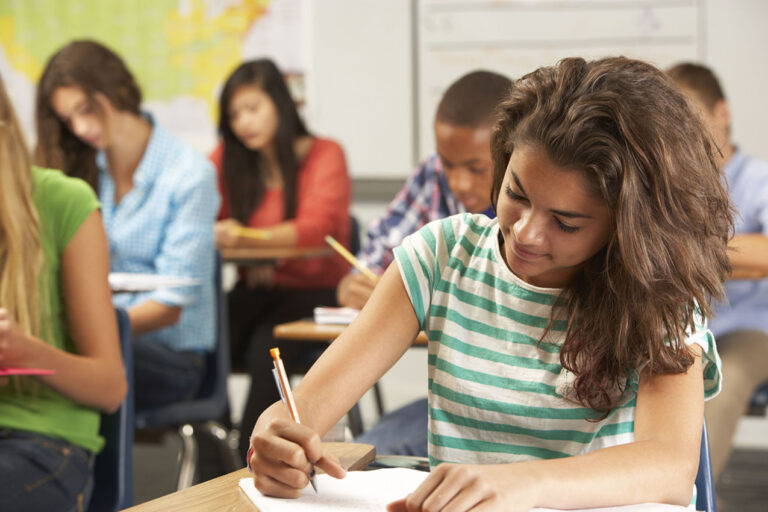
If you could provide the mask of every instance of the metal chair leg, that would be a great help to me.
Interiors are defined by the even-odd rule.
[[[194,435],[194,430],[193,426],[189,424],[185,424],[178,429],[178,433],[181,439],[182,443],[181,451],[179,457],[179,474],[177,486],[177,490],[185,489],[189,487],[193,484],[197,461],[197,444]]]

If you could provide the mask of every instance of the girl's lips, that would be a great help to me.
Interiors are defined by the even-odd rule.
[[[544,257],[544,254],[540,254],[531,252],[524,249],[517,243],[513,241],[512,243],[512,247],[517,256],[525,260],[532,261],[540,259]]]

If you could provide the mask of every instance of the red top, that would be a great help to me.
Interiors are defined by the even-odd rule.
[[[315,138],[298,172],[297,193],[298,197],[296,215],[292,220],[297,230],[299,247],[313,247],[326,245],[325,236],[330,235],[348,248],[350,224],[349,211],[351,188],[343,150],[336,142],[327,139]],[[336,254],[329,257],[278,261],[274,284],[279,287],[308,289],[319,288],[335,288],[340,280],[349,270],[349,264],[340,256]],[[267,190],[260,204],[253,212],[247,223],[249,227],[267,227],[284,221],[284,201],[282,188]],[[219,189],[222,199],[221,209],[219,215],[220,220],[230,217],[229,206],[222,172],[223,142],[208,156],[217,169]]]

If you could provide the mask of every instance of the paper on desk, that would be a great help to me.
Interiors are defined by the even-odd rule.
[[[359,313],[359,310],[347,307],[314,307],[314,321],[318,324],[334,324],[349,325],[356,317]]]
[[[348,472],[344,479],[337,480],[325,474],[317,475],[318,494],[314,492],[309,485],[297,500],[264,497],[254,486],[252,477],[241,479],[239,483],[240,487],[261,512],[274,512],[331,511],[383,511],[387,504],[407,496],[428,476],[427,472],[404,468],[390,468],[377,470]],[[685,512],[691,510],[684,507],[658,504],[641,504],[625,506],[591,509],[571,510],[567,512]],[[529,512],[559,512],[548,508],[534,508]]]
[[[113,291],[121,291],[132,292],[153,290],[161,288],[166,288],[192,286],[200,285],[200,279],[194,278],[175,276],[135,273],[109,273],[108,279],[110,287]]]
[[[388,503],[409,495],[429,474],[425,472],[403,468],[394,468],[368,471],[349,471],[344,479],[336,479],[325,474],[317,475],[318,494],[309,486],[303,490],[300,498],[294,500],[265,497],[254,487],[252,478],[241,479],[239,485],[261,512],[268,512],[335,511],[383,511]]]

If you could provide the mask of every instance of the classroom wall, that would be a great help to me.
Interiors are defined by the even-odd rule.
[[[243,59],[270,51],[283,67],[307,68],[305,114],[313,131],[337,139],[344,145],[355,184],[355,200],[365,209],[377,208],[391,197],[423,156],[431,152],[431,117],[443,87],[461,73],[483,65],[516,76],[537,65],[547,64],[567,52],[594,54],[599,35],[599,53],[611,53],[610,38],[615,39],[615,52],[632,53],[655,55],[659,65],[671,64],[671,57],[699,58],[713,67],[722,78],[732,109],[734,139],[747,151],[768,160],[768,146],[762,120],[768,117],[768,33],[763,26],[768,18],[768,2],[761,0],[646,0],[642,2],[623,0],[572,0],[565,2],[522,0],[488,1],[432,0],[326,0],[320,1],[270,0],[269,11],[240,41],[192,40],[180,39],[181,57],[198,56],[195,73],[207,81],[222,80],[233,64],[215,57],[230,46],[240,44]],[[213,119],[215,87],[210,97],[147,102],[162,123],[205,152],[214,147],[216,134]],[[11,34],[5,28],[0,34],[0,69],[32,143],[33,86],[28,77],[9,64],[8,56],[21,50],[6,41]],[[3,22],[4,8],[28,4],[22,11],[54,25],[36,28],[69,37],[105,36],[101,23],[75,25],[79,17],[71,11],[82,2],[56,3],[57,13],[35,14],[34,3],[10,3],[0,9],[0,27],[14,27]],[[155,34],[144,52],[126,56],[131,66],[142,68],[147,57],[162,49],[163,38]],[[148,3],[144,13],[125,18],[124,23],[142,24],[152,11]],[[101,18],[116,15],[111,8],[99,7]],[[612,19],[625,24],[621,31],[609,25]],[[205,33],[205,21],[198,20],[200,35]],[[632,32],[633,38],[621,40],[622,32]],[[43,33],[22,33],[28,40]],[[186,113],[183,119],[174,123],[178,111]],[[126,0],[116,3],[124,7],[134,4]],[[149,81],[162,87],[166,79]],[[448,53],[431,51],[441,45]],[[130,53],[130,44],[117,50]],[[204,66],[207,60],[217,64],[212,68]],[[229,51],[228,59],[241,58]],[[572,19],[573,31],[566,25]]]
[[[747,151],[768,160],[768,140],[762,121],[768,114],[768,35],[763,25],[768,21],[768,3],[761,0],[696,0],[631,2],[622,0],[543,2],[513,0],[498,2],[443,0],[401,0],[392,2],[324,0],[311,15],[312,41],[311,98],[319,106],[309,113],[311,125],[318,131],[338,138],[346,147],[353,175],[360,181],[383,179],[403,181],[420,159],[431,151],[430,118],[443,87],[459,74],[481,66],[518,76],[525,71],[522,61],[532,66],[549,64],[570,51],[591,57],[617,53],[646,58],[663,68],[681,59],[699,60],[713,67],[721,77],[732,106],[734,139]],[[441,44],[454,52],[447,57],[428,50]],[[471,48],[467,49],[456,46],[463,38]],[[509,25],[508,31],[499,28],[500,19]],[[465,18],[470,14],[477,23],[467,24]],[[451,25],[443,30],[428,23]],[[451,17],[456,8],[469,10]],[[575,20],[568,9],[585,19]],[[471,29],[484,23],[488,26],[482,30]],[[623,23],[618,27],[605,27],[611,23]]]

